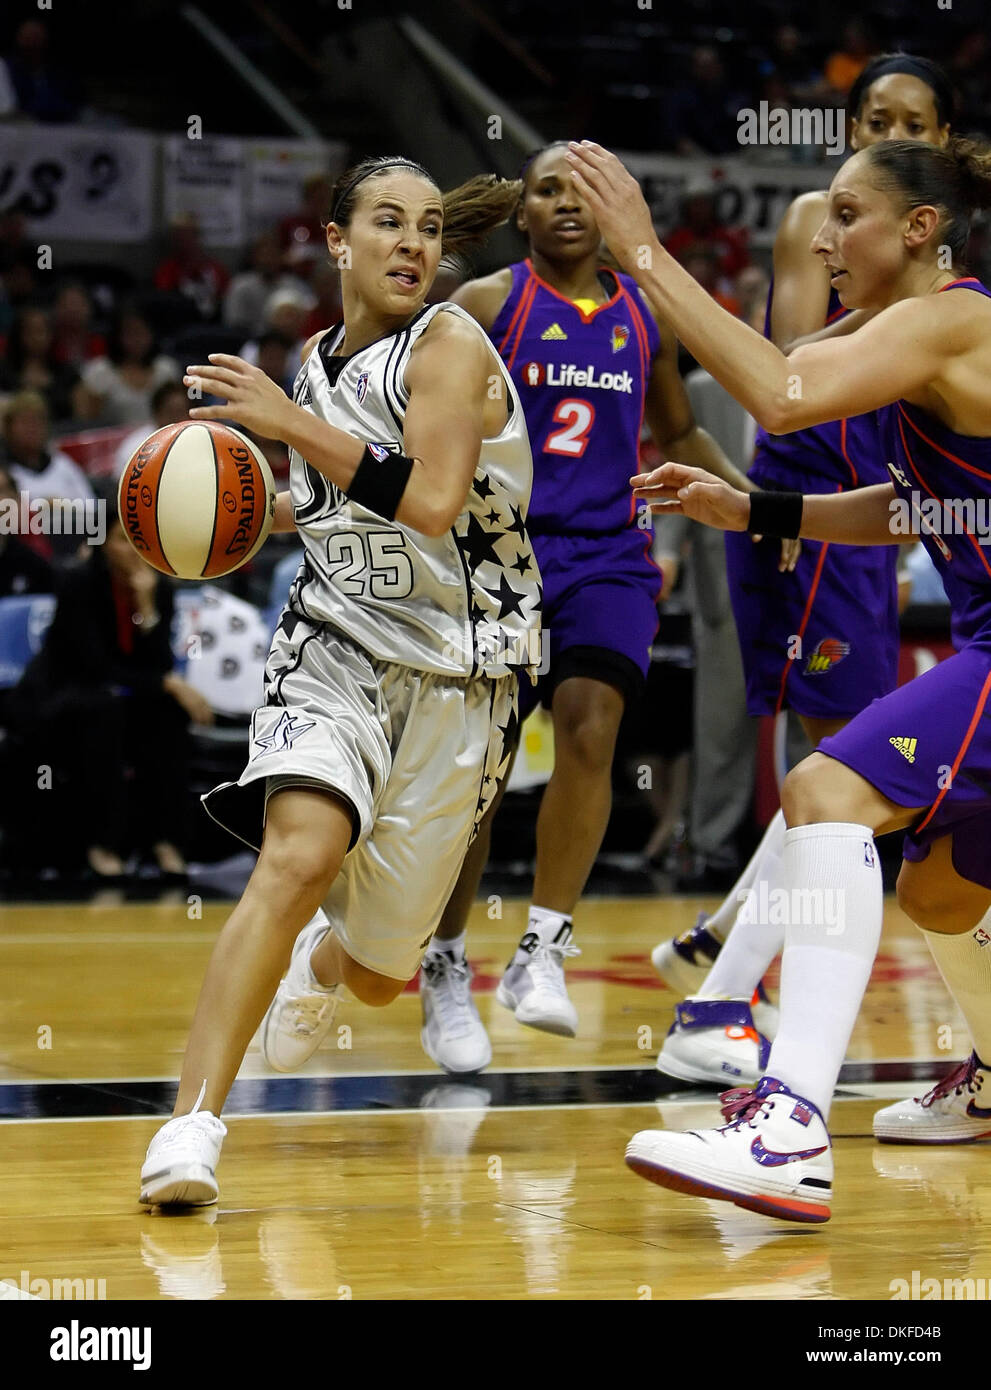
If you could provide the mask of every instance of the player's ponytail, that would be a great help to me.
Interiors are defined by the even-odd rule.
[[[991,206],[991,147],[980,141],[953,135],[944,149],[914,141],[883,141],[869,147],[861,155],[872,167],[876,188],[901,200],[906,210],[927,205],[939,209],[941,220],[934,244],[944,245],[950,250],[954,267],[962,267],[970,230],[971,217],[974,211]]]
[[[445,255],[457,255],[481,244],[491,231],[506,222],[518,205],[523,184],[518,180],[508,180],[493,174],[476,176],[443,194],[444,219],[443,238],[443,251]]]
[[[489,233],[508,219],[517,205],[522,186],[518,180],[505,180],[493,174],[476,176],[442,194],[444,217],[442,248],[445,256],[454,256],[482,243]],[[432,175],[419,163],[400,156],[382,156],[367,159],[343,172],[336,183],[331,197],[330,220],[342,227],[349,224],[362,185],[366,180],[395,169],[406,170],[438,186]]]

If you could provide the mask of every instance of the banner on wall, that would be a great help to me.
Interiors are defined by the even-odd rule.
[[[841,161],[833,158],[820,165],[803,165],[786,162],[761,164],[739,156],[707,159],[619,152],[619,156],[640,181],[660,234],[667,235],[681,220],[681,203],[688,190],[711,189],[717,214],[725,226],[746,228],[752,248],[770,248],[784,212],[795,197],[810,190],[827,188]]]
[[[132,243],[147,240],[153,233],[153,199],[157,137],[146,133],[95,130],[83,127],[3,124],[0,128],[0,212],[19,211],[25,218],[28,233],[42,244],[58,240],[88,240]]]
[[[239,247],[247,238],[243,192],[245,163],[244,142],[236,138],[220,137],[189,139],[184,136],[169,136],[164,139],[162,171],[163,185],[163,216],[165,228],[180,214],[192,214],[196,216],[204,243],[216,247]]]
[[[300,206],[303,182],[313,174],[328,174],[333,182],[344,167],[347,147],[341,142],[285,141],[258,141],[248,144],[247,223],[250,237],[293,213]]]

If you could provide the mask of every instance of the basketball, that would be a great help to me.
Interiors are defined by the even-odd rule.
[[[269,535],[274,517],[275,485],[269,465],[255,444],[237,430],[212,421],[185,421],[164,427],[149,436],[132,455],[121,476],[118,493],[120,521],[130,543],[153,568],[165,574],[189,580],[214,578],[230,573],[252,558]]]

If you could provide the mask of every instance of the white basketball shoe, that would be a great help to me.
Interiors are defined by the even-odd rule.
[[[499,1004],[513,1012],[519,1023],[557,1035],[575,1037],[578,1025],[578,1014],[567,993],[562,959],[581,954],[580,949],[571,944],[572,927],[565,921],[551,940],[545,943],[536,931],[528,931],[519,943],[519,948],[529,956],[524,962],[517,962],[515,958],[509,963],[497,990],[496,998]]]
[[[313,951],[329,930],[327,924],[318,922],[301,930],[294,946],[288,972],[281,983],[261,1025],[260,1036],[262,1054],[270,1067],[281,1072],[290,1072],[304,1064],[317,1050],[332,1025],[338,1001],[339,986],[325,987],[316,980],[309,963]]]
[[[491,1044],[471,995],[471,969],[463,958],[459,962],[451,952],[434,950],[424,957],[421,967],[419,988],[423,1018],[421,1043],[426,1054],[438,1065],[451,1074],[475,1073],[488,1066],[492,1057]]]
[[[216,1168],[223,1140],[227,1133],[225,1125],[210,1112],[199,1109],[205,1090],[205,1081],[192,1112],[172,1118],[151,1139],[141,1171],[140,1203],[147,1206],[201,1206],[216,1202],[218,1195]]]
[[[875,1139],[887,1143],[920,1144],[956,1144],[970,1142],[991,1136],[991,1107],[979,1103],[985,1083],[989,1082],[987,1099],[991,1100],[991,1070],[972,1052],[970,1058],[958,1066],[922,1097],[900,1101],[877,1112],[872,1120]]]
[[[676,1006],[676,1017],[665,1039],[656,1063],[659,1072],[683,1080],[704,1085],[724,1086],[728,1083],[756,1086],[764,1071],[770,1050],[770,1041],[757,1030],[749,1002],[745,999],[731,1000],[689,999]]]
[[[829,1135],[819,1110],[809,1101],[789,1091],[779,1080],[765,1076],[754,1091],[738,1089],[723,1095],[723,1112],[729,1123],[717,1129],[682,1132],[644,1130],[634,1136],[626,1149],[626,1162],[636,1173],[658,1184],[683,1193],[731,1202],[738,1206],[790,1221],[816,1224],[829,1220],[833,1170]]]

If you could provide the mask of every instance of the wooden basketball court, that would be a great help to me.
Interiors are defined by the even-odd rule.
[[[436,1070],[419,1048],[419,1001],[412,989],[386,1010],[343,1009],[329,1045],[296,1077],[275,1076],[252,1048],[231,1098],[217,1207],[181,1216],[145,1213],[137,1204],[138,1172],[148,1140],[169,1112],[187,1029],[210,947],[227,909],[210,905],[192,922],[182,904],[5,907],[0,945],[0,1121],[5,1197],[0,1214],[0,1278],[30,1289],[31,1280],[102,1280],[107,1299],[890,1299],[895,1279],[991,1277],[991,1194],[985,1145],[927,1149],[875,1145],[870,1135],[871,1114],[890,1099],[920,1093],[971,1045],[918,933],[889,899],[881,950],[832,1113],[837,1173],[833,1220],[823,1227],[792,1226],[722,1204],[670,1194],[629,1173],[622,1160],[626,1140],[637,1128],[702,1126],[719,1118],[713,1093],[669,1090],[652,1065],[676,1002],[653,973],[648,954],[657,941],[692,925],[703,899],[591,899],[580,907],[575,932],[583,953],[568,969],[582,1030],[573,1042],[524,1029],[494,1001],[497,975],[525,924],[526,904],[507,901],[501,922],[477,905],[468,940],[480,1010],[493,1040],[493,1067],[481,1076],[458,1080]]]

